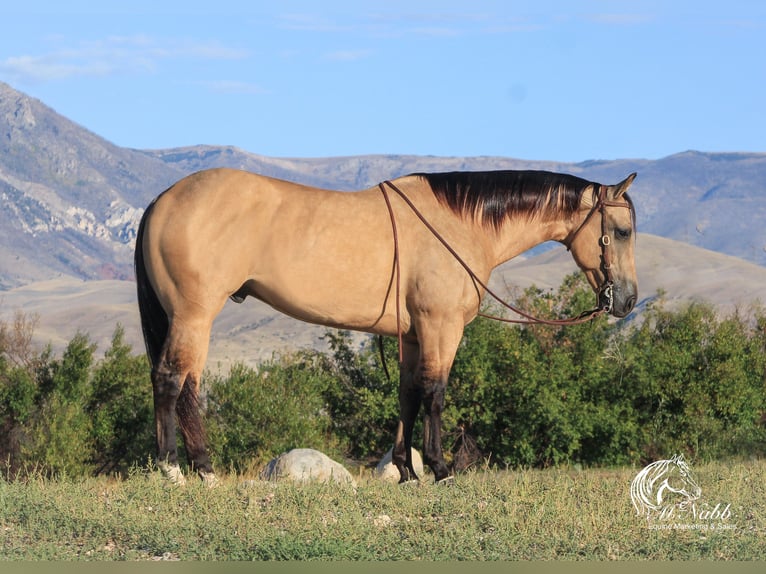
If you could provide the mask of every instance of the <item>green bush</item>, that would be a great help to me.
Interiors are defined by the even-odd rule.
[[[39,352],[32,350],[30,343],[35,320],[17,313],[13,326],[0,322],[0,427],[3,431],[0,447],[8,474],[14,475],[25,468],[33,468],[47,474],[65,474],[71,476],[117,472],[126,473],[132,465],[146,463],[154,448],[152,397],[147,360],[142,356],[133,356],[131,347],[124,342],[124,330],[119,324],[103,360],[95,362],[95,346],[84,333],[77,333],[67,346],[60,359],[54,358],[49,348]]]
[[[227,376],[214,376],[207,383],[207,407],[205,415],[211,449],[216,464],[242,470],[292,448],[313,448],[327,452],[337,452],[337,442],[332,432],[332,421],[322,395],[332,382],[323,364],[326,359],[318,353],[303,352],[273,360],[253,369],[241,364],[235,365]]]
[[[705,460],[740,454],[763,454],[766,443],[766,430],[764,418],[766,411],[766,397],[764,384],[766,340],[764,336],[764,316],[760,309],[753,310],[750,318],[736,314],[719,319],[714,308],[706,303],[693,303],[676,312],[667,311],[661,303],[648,310],[641,326],[625,333],[622,338],[623,360],[620,374],[629,395],[633,412],[640,431],[636,435],[641,440],[634,445],[644,459],[656,458],[662,453],[683,451]]]
[[[380,459],[385,452],[393,446],[393,440],[398,418],[398,360],[398,350],[396,338],[383,339],[383,352],[389,373],[387,378],[383,365],[377,338],[370,338],[358,351],[352,348],[350,333],[346,331],[328,331],[325,337],[329,342],[333,357],[328,365],[331,382],[323,394],[332,419],[332,428],[349,457],[359,460]]]
[[[444,425],[464,430],[474,437],[479,450],[495,462],[507,466],[548,466],[579,459],[591,436],[599,432],[596,406],[592,403],[593,391],[602,385],[601,353],[612,329],[604,317],[586,324],[567,327],[510,325],[479,319],[468,325],[454,364],[447,399]],[[541,317],[573,316],[593,306],[592,297],[575,277],[569,277],[555,293],[545,293],[535,288],[526,290],[519,304]]]
[[[392,444],[398,410],[396,365],[392,365],[392,380],[387,379],[381,368],[379,354],[372,344],[356,351],[352,346],[350,333],[343,331],[329,331],[326,336],[331,348],[332,356],[306,351],[274,359],[254,369],[238,364],[226,375],[213,376],[206,382],[207,394],[206,420],[211,448],[216,463],[242,470],[292,448],[307,447],[358,460],[381,456]],[[396,354],[395,343],[386,341],[386,354],[390,357]]]
[[[92,422],[85,409],[90,393],[89,378],[95,347],[85,334],[79,333],[72,338],[61,358],[50,363],[40,382],[40,391],[36,412],[31,418],[27,436],[21,449],[25,459],[53,474],[62,474],[74,476],[90,473],[93,469],[89,458],[92,451]]]
[[[483,458],[502,467],[542,467],[560,464],[608,465],[639,464],[681,452],[697,460],[766,455],[766,315],[760,306],[722,317],[708,304],[695,302],[670,311],[660,297],[634,322],[600,318],[585,324],[565,327],[508,325],[479,318],[467,326],[453,366],[443,415],[444,445],[459,468]],[[71,475],[127,471],[133,464],[143,464],[154,452],[152,395],[148,364],[144,356],[134,356],[119,325],[102,360],[95,360],[95,347],[84,333],[75,335],[59,359],[48,349],[36,351],[31,344],[35,320],[18,313],[11,323],[0,322],[0,452],[8,474],[25,467]],[[213,457],[217,465],[242,470],[293,447],[310,447],[361,461],[377,460],[392,444],[398,416],[397,343],[392,337],[383,341],[391,378],[385,377],[375,338],[358,348],[346,331],[331,331],[326,334],[331,353],[301,352],[267,362],[255,370],[238,364],[227,374],[204,379],[208,405],[205,415]],[[527,289],[517,303],[536,314],[550,317],[575,315],[593,305],[593,294],[581,275],[571,275],[555,290]],[[419,447],[422,431],[420,420],[415,431]]]
[[[720,319],[712,306],[695,302],[677,311],[667,311],[661,300],[647,310],[640,325],[608,321],[604,316],[584,325],[563,327],[535,326],[510,326],[479,319],[468,326],[455,362],[447,398],[444,426],[471,434],[482,453],[503,466],[544,466],[566,462],[594,465],[634,464],[681,452],[705,460],[734,455],[763,455],[766,448],[766,396],[764,384],[766,352],[765,320],[761,309]],[[592,295],[583,280],[570,275],[555,294],[527,289],[521,304],[539,314],[573,315],[592,305]]]
[[[96,365],[91,378],[91,389],[86,411],[92,422],[92,447],[91,460],[97,473],[127,473],[131,466],[144,463],[155,450],[155,438],[152,390],[148,361],[144,355],[133,356],[131,346],[124,341],[124,328],[119,324],[113,335],[110,348],[106,352],[103,359]]]

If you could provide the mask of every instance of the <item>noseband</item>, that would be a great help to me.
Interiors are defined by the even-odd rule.
[[[560,319],[543,319],[532,315],[503,300],[485,284],[416,207],[403,191],[390,181],[386,180],[378,185],[385,200],[392,226],[394,243],[394,263],[396,278],[396,316],[399,351],[399,363],[403,360],[401,323],[400,322],[400,284],[399,243],[395,217],[386,186],[395,191],[432,234],[451,254],[466,271],[476,286],[480,287],[500,304],[524,319],[513,319],[490,315],[479,312],[478,316],[507,323],[524,324],[541,324],[561,326],[584,323],[612,310],[613,306],[613,282],[612,268],[608,247],[612,243],[606,231],[606,220],[605,213],[606,207],[629,207],[629,205],[606,200],[606,186],[600,185],[597,201],[583,221],[566,242],[567,250],[571,249],[572,243],[597,210],[602,218],[601,227],[602,235],[599,241],[602,255],[602,266],[605,276],[605,280],[598,293],[597,307],[572,318]],[[601,304],[602,294],[606,304]]]

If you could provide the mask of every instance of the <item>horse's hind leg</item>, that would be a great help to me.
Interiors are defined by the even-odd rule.
[[[178,464],[176,437],[175,412],[177,401],[181,388],[181,373],[176,372],[168,361],[163,358],[153,369],[151,377],[152,381],[156,430],[158,465],[162,472],[171,482],[183,484],[185,481]]]
[[[403,350],[404,354],[404,361],[400,368],[399,400],[400,410],[400,419],[398,424],[392,456],[392,460],[400,474],[400,483],[419,480],[414,470],[412,460],[412,438],[414,425],[421,403],[421,390],[415,383],[415,372],[419,352],[417,343],[405,343]]]
[[[157,432],[158,464],[165,475],[173,482],[184,482],[178,463],[176,437],[176,417],[183,437],[190,465],[205,481],[215,481],[213,470],[208,456],[198,396],[200,376],[206,358],[209,340],[210,321],[204,320],[192,322],[178,320],[173,321],[159,361],[152,374]]]
[[[201,406],[199,402],[199,396],[200,374],[195,372],[188,375],[179,395],[176,407],[176,413],[180,429],[183,436],[189,464],[192,470],[196,471],[205,482],[212,485],[217,482],[207,450],[205,432],[202,420]]]

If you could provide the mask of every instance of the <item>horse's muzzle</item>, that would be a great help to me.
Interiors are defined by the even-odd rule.
[[[599,308],[608,313],[618,318],[624,318],[633,310],[637,301],[637,296],[634,288],[628,289],[622,289],[610,282],[605,285],[600,289],[598,299]]]

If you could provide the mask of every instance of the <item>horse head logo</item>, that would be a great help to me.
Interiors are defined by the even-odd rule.
[[[630,490],[632,502],[639,516],[644,515],[650,517],[653,511],[660,511],[669,506],[677,506],[683,509],[701,496],[701,489],[692,475],[690,467],[681,455],[676,455],[672,459],[657,461],[647,466],[636,475],[631,484]]]

